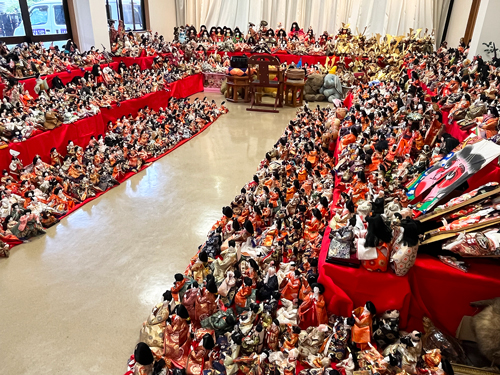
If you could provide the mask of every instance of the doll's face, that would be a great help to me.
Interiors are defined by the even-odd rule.
[[[318,287],[314,287],[313,291],[315,294],[319,294],[319,288]]]

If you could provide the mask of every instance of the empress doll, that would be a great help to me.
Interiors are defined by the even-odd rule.
[[[316,326],[320,324],[327,324],[328,320],[326,309],[326,303],[323,294],[325,291],[324,285],[317,283],[311,286],[313,290],[312,292],[308,294],[300,306],[298,312],[299,317],[300,321],[300,326],[303,330],[311,326]]]

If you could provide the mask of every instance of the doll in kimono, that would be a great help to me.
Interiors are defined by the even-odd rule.
[[[166,325],[165,330],[164,353],[165,357],[169,358],[177,365],[182,368],[185,368],[190,350],[191,342],[190,332],[189,315],[187,309],[182,305],[178,305]]]
[[[300,306],[298,313],[300,321],[299,325],[302,329],[306,329],[310,326],[316,326],[320,324],[327,324],[328,318],[326,308],[326,304],[324,296],[325,289],[323,285],[318,283],[312,285],[312,292],[308,294]]]
[[[365,350],[369,348],[369,344],[372,340],[372,325],[373,319],[376,314],[376,309],[374,305],[371,301],[367,301],[365,305],[357,308],[353,311],[352,316],[356,322],[352,328],[352,335],[351,339],[354,344],[361,350]]]

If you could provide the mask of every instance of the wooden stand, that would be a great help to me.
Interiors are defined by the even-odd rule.
[[[238,91],[243,88],[244,93],[243,102],[247,103],[250,101],[249,94],[249,77],[245,76],[241,77],[228,75],[227,78],[227,88],[226,92],[225,97],[229,102],[237,103],[239,100],[238,95]]]
[[[285,84],[284,97],[285,95],[285,105],[289,105],[294,107],[298,107],[303,105],[303,99],[305,82],[294,82],[286,81]],[[289,100],[289,95],[291,95],[291,100]]]

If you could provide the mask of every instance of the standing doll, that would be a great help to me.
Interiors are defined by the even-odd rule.
[[[371,301],[367,301],[365,305],[361,307],[356,308],[353,312],[353,316],[355,323],[352,329],[352,342],[356,344],[359,349],[364,350],[368,349],[371,341],[372,335],[372,321],[376,314],[376,310],[375,306]]]

